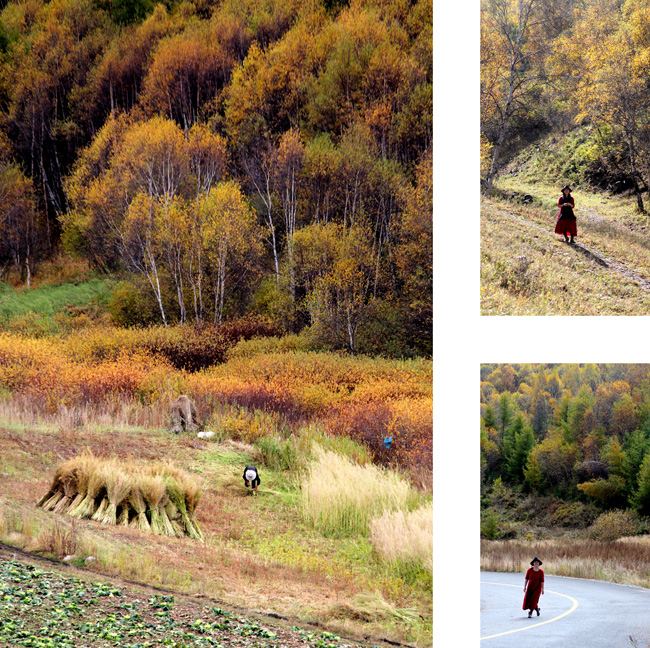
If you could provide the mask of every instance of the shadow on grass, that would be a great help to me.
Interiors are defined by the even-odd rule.
[[[597,255],[593,253],[589,250],[576,243],[569,247],[572,247],[588,259],[605,268],[608,268],[609,266],[606,261]]]

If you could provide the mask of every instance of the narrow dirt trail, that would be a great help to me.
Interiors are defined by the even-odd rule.
[[[620,262],[608,257],[601,252],[595,249],[576,242],[572,245],[567,244],[567,248],[574,249],[598,265],[632,281],[638,285],[641,289],[650,294],[650,282]],[[496,210],[501,215],[522,223],[554,238],[556,235],[546,227],[541,226],[534,222],[520,217],[504,210]],[[594,210],[587,210],[592,213],[597,214]],[[581,213],[585,213],[584,209]]]

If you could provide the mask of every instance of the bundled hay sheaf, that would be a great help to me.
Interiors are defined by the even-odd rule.
[[[202,533],[193,515],[200,499],[201,490],[195,479],[183,471],[170,464],[160,462],[150,465],[122,462],[115,459],[101,459],[87,453],[64,462],[57,468],[51,487],[37,505],[46,510],[83,519],[91,519],[104,524],[130,526],[146,532],[177,537],[188,536],[202,541]]]

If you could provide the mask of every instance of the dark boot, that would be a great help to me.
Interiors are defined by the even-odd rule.
[[[540,615],[540,608],[538,607],[536,607],[535,610],[537,614],[538,618]]]
[[[564,234],[564,242],[568,243],[569,241],[568,235]]]
[[[528,618],[531,618],[532,616],[532,611],[533,610],[529,611],[528,616]]]
[[[571,243],[569,244],[574,244],[574,239],[572,235],[569,242]]]

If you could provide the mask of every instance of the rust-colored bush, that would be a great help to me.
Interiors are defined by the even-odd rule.
[[[373,461],[386,465],[395,464],[410,471],[416,467],[432,468],[432,425],[430,401],[408,401],[392,402],[351,403],[335,407],[327,418],[327,428],[330,433],[347,436],[367,446],[373,454]],[[387,450],[384,444],[384,440],[392,436],[392,442]]]

